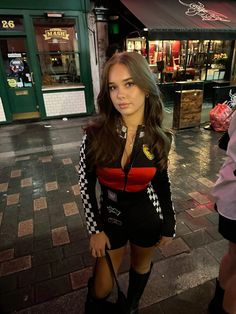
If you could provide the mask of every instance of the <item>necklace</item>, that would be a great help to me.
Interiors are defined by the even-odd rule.
[[[134,134],[129,141],[127,141],[128,144],[130,148],[132,148],[134,144],[135,136],[137,134]]]

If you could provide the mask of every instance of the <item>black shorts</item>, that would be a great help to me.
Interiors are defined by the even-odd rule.
[[[219,229],[218,227],[219,232],[223,237],[231,242],[236,243],[236,220],[232,220],[225,217],[219,214]]]
[[[111,249],[116,249],[126,245],[128,241],[131,243],[141,247],[152,247],[160,240],[162,223],[161,214],[161,210],[155,195],[149,195],[152,194],[152,190],[148,189],[133,193],[129,192],[123,192],[106,188],[102,188],[101,215],[105,232],[110,240],[111,245]]]

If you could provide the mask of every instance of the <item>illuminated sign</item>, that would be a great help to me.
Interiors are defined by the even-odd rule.
[[[60,39],[69,40],[69,33],[68,35],[67,30],[59,28],[50,28],[52,29],[45,30],[45,34],[43,34],[44,38],[44,40],[56,39]]]
[[[218,12],[211,10],[207,10],[201,2],[198,2],[198,4],[194,3],[190,3],[190,4],[182,2],[184,1],[179,0],[179,4],[180,3],[185,6],[187,6],[189,7],[185,14],[189,16],[195,16],[197,15],[201,17],[203,21],[204,20],[211,21],[216,21],[231,22],[231,20],[226,16]]]

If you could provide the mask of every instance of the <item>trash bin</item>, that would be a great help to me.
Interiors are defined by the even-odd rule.
[[[173,115],[173,129],[179,129],[193,127],[200,126],[201,119],[201,115],[203,99],[203,90],[197,89],[193,89],[191,90],[186,90],[176,91],[175,93],[175,97]]]

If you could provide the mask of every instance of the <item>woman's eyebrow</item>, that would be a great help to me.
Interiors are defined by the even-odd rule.
[[[130,80],[134,80],[132,79],[134,78],[131,77],[127,78],[123,80],[122,81],[122,82],[126,82]],[[113,81],[109,82],[107,83],[109,84],[115,84],[115,82],[111,82]]]

